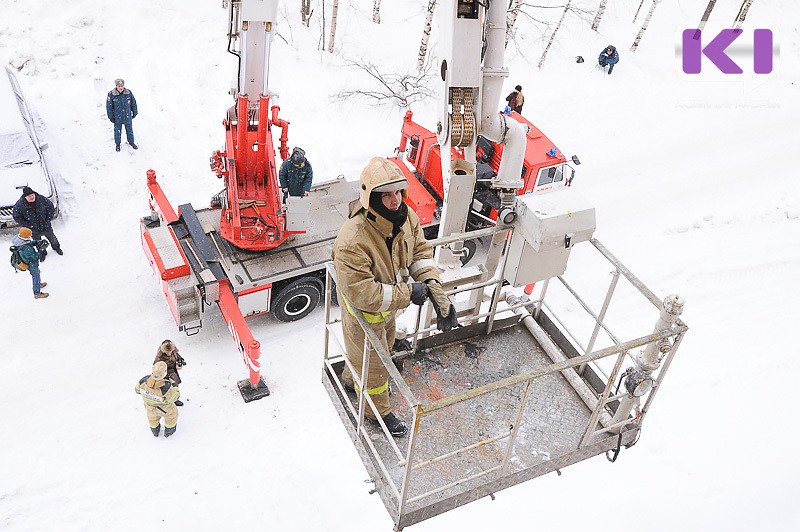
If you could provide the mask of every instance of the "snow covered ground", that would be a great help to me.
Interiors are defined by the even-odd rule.
[[[245,406],[235,385],[247,372],[215,310],[210,313],[199,336],[179,335],[140,248],[137,219],[147,212],[145,170],[153,168],[172,203],[204,205],[222,185],[208,170],[207,157],[224,142],[221,124],[236,63],[226,51],[226,14],[216,0],[105,3],[1,0],[0,61],[21,68],[19,83],[47,122],[51,157],[58,163],[64,214],[54,225],[66,254],[49,258],[42,268],[51,298],[37,302],[31,297],[29,276],[0,269],[4,298],[0,399],[0,528],[7,531],[172,529],[177,530],[391,530],[391,522],[377,495],[369,496],[366,473],[320,383],[322,351],[322,311],[291,325],[269,317],[250,323],[263,348],[263,372],[273,395]],[[689,333],[646,422],[640,442],[612,465],[600,456],[502,492],[414,526],[412,530],[610,530],[633,524],[648,530],[798,530],[800,519],[795,394],[800,355],[794,331],[800,316],[800,195],[796,181],[800,85],[800,6],[755,1],[744,28],[772,28],[780,38],[781,56],[776,74],[757,87],[726,80],[696,81],[676,74],[675,45],[681,28],[695,27],[706,2],[661,2],[636,54],[627,51],[641,23],[631,24],[637,0],[612,1],[597,34],[578,17],[569,17],[542,70],[536,68],[544,43],[523,18],[517,42],[509,47],[509,89],[520,83],[526,95],[525,114],[565,151],[582,159],[575,185],[597,206],[599,238],[661,297],[673,292],[685,297]],[[271,82],[290,126],[290,144],[305,147],[319,180],[342,174],[353,180],[371,156],[391,154],[398,141],[403,111],[331,99],[343,87],[366,82],[358,72],[342,66],[344,59],[363,58],[398,69],[414,66],[425,2],[383,2],[382,25],[373,25],[369,0],[341,2],[336,55],[318,52],[319,4],[309,29],[299,25],[298,2],[283,2],[284,22],[273,54]],[[149,370],[157,346],[165,337],[175,340],[189,364],[182,372],[184,401],[175,438],[152,438],[134,383]],[[139,102],[140,114],[133,123],[140,150],[115,153],[103,102],[116,77],[123,77]],[[609,42],[618,46],[622,59],[611,77],[593,69],[595,56]],[[712,19],[733,20],[739,1],[718,1]],[[432,102],[414,109],[419,122],[433,126]]]

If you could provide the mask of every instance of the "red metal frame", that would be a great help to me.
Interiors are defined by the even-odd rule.
[[[287,230],[281,189],[279,183],[271,128],[271,124],[281,127],[280,147],[281,157],[288,158],[288,122],[278,117],[279,107],[273,105],[271,121],[268,116],[269,96],[260,96],[256,109],[257,120],[251,120],[247,96],[239,95],[236,107],[237,122],[226,120],[226,147],[224,155],[228,160],[227,173],[223,170],[225,166],[221,162],[222,152],[214,152],[211,160],[212,168],[217,174],[225,177],[227,200],[221,213],[220,224],[220,235],[238,248],[250,250],[269,250],[281,245],[292,235],[305,232]]]

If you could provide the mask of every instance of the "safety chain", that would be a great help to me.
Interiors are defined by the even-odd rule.
[[[475,119],[473,107],[473,88],[451,87],[450,91],[452,111],[451,118],[451,142],[453,147],[462,147],[469,146],[473,141],[475,137]]]

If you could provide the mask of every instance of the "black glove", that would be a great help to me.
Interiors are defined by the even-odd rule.
[[[183,367],[181,366],[185,366],[187,364],[184,358],[180,356],[179,356],[177,361],[177,365]]]
[[[446,295],[440,283],[433,282],[429,287],[428,294],[437,316],[437,329],[440,331],[448,331],[459,326],[457,319],[457,315],[454,306]]]
[[[425,301],[429,294],[428,288],[425,283],[415,283],[410,283],[411,289],[411,302],[416,305],[423,305]]]
[[[453,304],[450,304],[447,316],[443,317],[442,313],[434,301],[433,305],[437,316],[437,329],[440,331],[449,331],[452,329],[459,327],[456,310]]]

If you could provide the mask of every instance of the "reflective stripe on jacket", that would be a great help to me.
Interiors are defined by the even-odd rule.
[[[332,255],[337,277],[337,287],[346,302],[354,308],[366,313],[376,315],[389,311],[393,312],[410,305],[410,295],[409,275],[418,283],[440,278],[433,259],[433,248],[424,237],[417,215],[409,208],[406,221],[391,242],[391,254],[386,241],[392,236],[392,223],[370,210],[366,210],[356,202],[348,219],[340,231],[333,248]]]

